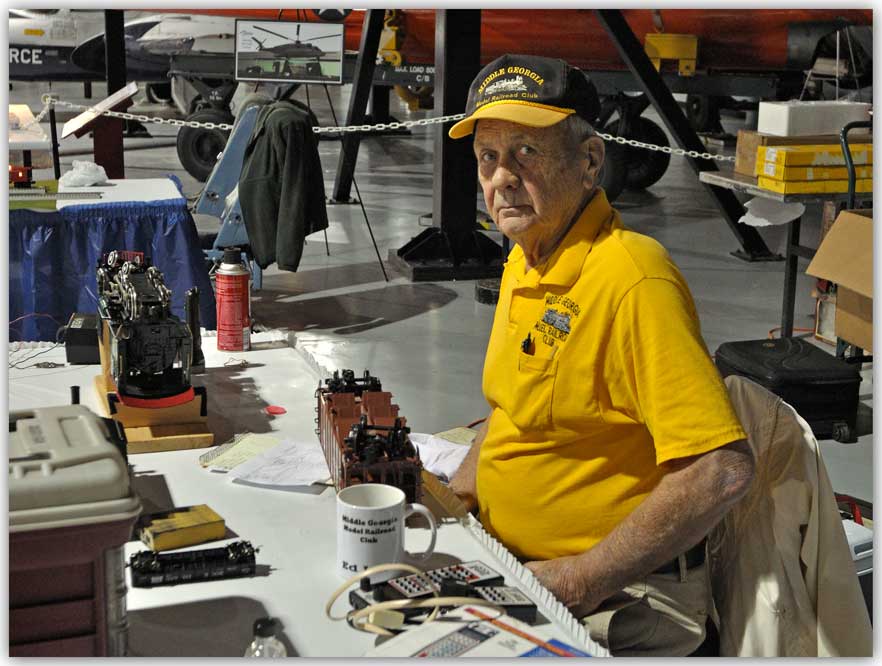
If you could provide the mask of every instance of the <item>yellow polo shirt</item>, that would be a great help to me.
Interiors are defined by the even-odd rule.
[[[662,246],[649,237],[627,230],[600,189],[547,263],[525,272],[524,252],[516,245],[507,260],[484,367],[483,392],[492,409],[487,435],[481,447],[477,471],[480,518],[486,528],[518,556],[525,559],[545,559],[584,552],[602,539],[656,487],[664,473],[659,465],[667,460],[700,454],[746,437],[701,337],[697,313],[685,280]]]

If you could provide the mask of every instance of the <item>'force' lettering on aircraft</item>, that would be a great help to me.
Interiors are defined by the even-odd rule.
[[[39,65],[43,65],[43,50],[38,48],[33,49],[29,48],[9,48],[9,64]]]

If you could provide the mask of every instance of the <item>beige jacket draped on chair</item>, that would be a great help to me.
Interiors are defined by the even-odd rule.
[[[710,571],[715,602],[719,614],[721,656],[870,656],[872,652],[871,626],[832,489],[818,446],[809,426],[790,406],[761,386],[742,377],[730,376],[725,379],[734,406],[743,424],[756,459],[756,475],[750,490],[709,536]]]

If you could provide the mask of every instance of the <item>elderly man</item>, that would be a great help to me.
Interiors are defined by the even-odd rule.
[[[686,282],[664,249],[654,240],[626,229],[597,183],[605,146],[590,126],[600,108],[595,89],[586,76],[558,59],[505,55],[483,69],[470,87],[466,118],[449,129],[453,139],[472,134],[486,206],[501,231],[516,244],[507,260],[485,362],[482,390],[492,410],[450,488],[473,510],[477,508],[483,525],[524,562],[542,582],[586,624],[592,637],[618,655],[687,655],[702,643],[710,602],[704,562],[704,537],[746,490],[753,476],[753,461],[743,431],[701,337],[697,313]]]

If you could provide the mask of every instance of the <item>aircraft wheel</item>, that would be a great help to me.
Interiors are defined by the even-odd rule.
[[[670,163],[671,154],[646,149],[626,146],[626,174],[625,187],[632,190],[640,190],[645,189],[656,183],[665,173]],[[655,145],[664,146],[670,145],[666,134],[662,128],[654,122],[644,117],[637,117],[630,122],[627,138]],[[607,126],[605,131],[618,136],[619,120]]]
[[[229,131],[186,127],[181,127],[177,136],[177,152],[182,165],[189,174],[201,182],[205,182],[210,174],[217,160],[218,154],[223,151],[229,136]],[[207,122],[233,124],[235,118],[227,111],[208,107],[186,117],[187,121]]]
[[[720,107],[718,98],[704,95],[687,95],[686,104],[686,114],[689,121],[693,128],[697,132],[716,132],[722,129],[720,121]]]
[[[627,154],[624,145],[608,141],[605,144],[605,157],[598,178],[598,185],[603,188],[610,203],[616,199],[624,188],[626,180]]]

